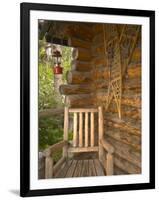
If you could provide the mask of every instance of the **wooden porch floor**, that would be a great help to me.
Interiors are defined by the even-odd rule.
[[[81,177],[98,176],[105,176],[104,170],[100,163],[98,159],[90,159],[86,160],[69,160],[65,162],[61,168],[55,175],[54,177],[58,178],[73,177]]]

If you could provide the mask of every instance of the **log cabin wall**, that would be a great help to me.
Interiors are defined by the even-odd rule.
[[[92,57],[91,53],[92,37],[93,37],[92,30],[92,25],[88,23],[77,23],[75,24],[77,25],[73,24],[68,25],[67,29],[68,41],[68,45],[72,47],[73,47],[72,56],[71,70],[68,72],[67,77],[67,85],[61,85],[60,90],[61,94],[66,95],[66,103],[69,107],[73,108],[74,107],[93,107],[94,103],[94,97],[92,93],[94,91],[93,84],[92,67],[91,63]]]
[[[78,24],[68,25],[67,34],[69,38],[69,46],[74,47],[72,55],[71,71],[68,72],[67,79],[68,84],[60,86],[60,93],[66,95],[66,104],[70,107],[91,107],[104,106],[109,85],[110,71],[104,45],[103,24],[96,24],[92,25],[84,23],[86,24]],[[115,101],[113,98],[107,110],[104,110],[104,127],[106,140],[114,146],[115,150],[114,156],[115,174],[136,174],[141,172],[141,30],[139,36],[129,63],[127,70],[123,73],[121,108],[121,119],[119,119],[116,107]],[[123,25],[116,25],[120,37],[123,29]],[[106,37],[109,30],[106,29]],[[132,29],[131,34],[135,34]]]
[[[134,174],[141,173],[141,31],[139,31],[138,38],[135,47],[128,66],[126,71],[123,76],[122,90],[121,109],[121,113],[122,117],[119,119],[116,106],[114,99],[112,99],[111,103],[108,108],[107,112],[104,112],[104,124],[105,136],[106,140],[112,144],[115,148],[114,160],[115,170],[115,174]],[[92,40],[92,46],[91,50],[92,54],[92,71],[94,88],[95,88],[93,96],[95,97],[94,104],[95,106],[99,105],[103,105],[105,98],[107,94],[109,83],[109,70],[107,57],[105,53],[104,45],[103,28],[103,24],[95,24],[93,27],[93,32],[94,36]],[[116,25],[120,36],[123,29],[123,25]],[[136,32],[130,31],[132,35]],[[107,34],[107,28],[106,30],[106,36]]]

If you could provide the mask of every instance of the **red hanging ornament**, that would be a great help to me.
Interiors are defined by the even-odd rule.
[[[57,66],[53,67],[53,70],[54,74],[62,74],[63,72],[63,68],[59,65],[55,65]]]
[[[61,62],[61,58],[62,56],[60,52],[61,51],[56,50],[55,52],[54,50],[53,56],[55,59],[55,66],[53,68],[53,72],[55,75],[58,74],[62,74],[63,70],[64,69],[60,66]]]

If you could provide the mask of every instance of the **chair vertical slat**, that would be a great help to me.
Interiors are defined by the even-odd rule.
[[[73,122],[74,120],[73,127],[73,146],[76,147],[77,145],[77,113],[74,113],[74,115]]]
[[[91,147],[95,146],[94,145],[94,114],[95,113],[91,112]]]
[[[82,147],[83,145],[83,115],[81,111],[79,114],[79,147]]]
[[[85,147],[88,147],[88,112],[86,112],[85,115]]]

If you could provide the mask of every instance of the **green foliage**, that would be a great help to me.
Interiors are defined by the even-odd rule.
[[[63,79],[66,84],[66,75],[69,70],[70,70],[71,56],[71,48],[70,48],[63,46],[62,47],[62,59],[63,73]]]
[[[42,119],[39,120],[39,146],[40,150],[43,150],[49,146],[58,142],[62,140],[63,138],[63,121],[62,117],[59,116],[59,117],[46,118]]]
[[[52,71],[53,60],[48,60],[46,56],[45,47],[46,44],[45,41],[39,41],[39,96],[38,100],[39,102],[38,104],[39,110],[42,110],[51,108],[62,107],[64,106],[61,97],[61,101],[57,100],[56,95],[54,89],[54,77]],[[63,116],[59,115],[54,117],[49,118],[39,119],[39,150],[42,151],[47,148],[47,147],[56,143],[62,140],[63,138]],[[71,53],[71,48],[61,46],[62,52],[62,64],[61,64],[63,68],[63,78],[65,84],[66,82],[66,74],[69,69],[70,71]],[[61,155],[61,151],[57,152],[54,156],[55,162],[58,160]],[[72,139],[72,134],[70,131],[69,135],[69,139]]]

